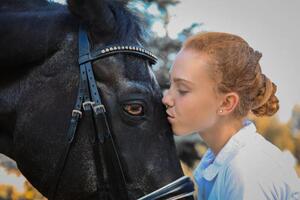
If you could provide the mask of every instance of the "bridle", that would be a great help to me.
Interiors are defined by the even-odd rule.
[[[139,46],[117,46],[110,46],[91,52],[88,36],[84,26],[80,26],[78,39],[79,45],[79,57],[78,61],[80,69],[80,79],[78,92],[75,105],[72,112],[67,133],[67,143],[61,154],[55,169],[54,174],[50,182],[50,186],[48,192],[49,200],[54,200],[56,195],[61,176],[65,166],[76,132],[77,127],[80,119],[84,117],[88,120],[94,131],[93,152],[97,174],[97,191],[99,199],[106,199],[108,192],[109,186],[113,181],[110,179],[118,179],[113,183],[118,186],[113,188],[114,192],[122,194],[122,199],[126,200],[128,197],[126,186],[126,178],[119,155],[118,150],[110,131],[105,107],[101,99],[94,76],[92,66],[93,61],[116,54],[130,54],[141,57],[148,60],[150,64],[155,64],[157,59],[152,53]],[[189,199],[193,199],[193,194],[194,188],[193,183],[189,177],[184,176],[177,180],[143,197],[138,199],[141,200],[167,199],[172,200],[188,197]],[[110,175],[106,168],[108,164],[113,168],[113,178]]]

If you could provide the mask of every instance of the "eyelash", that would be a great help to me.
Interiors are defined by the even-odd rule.
[[[178,93],[181,95],[186,95],[184,94],[188,93],[188,91],[178,90]]]
[[[188,91],[177,89],[177,92],[182,96],[183,96],[189,92],[190,91]],[[172,85],[170,81],[169,84],[169,89],[171,89]]]

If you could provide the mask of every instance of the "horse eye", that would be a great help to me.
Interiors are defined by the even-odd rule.
[[[125,111],[126,112],[131,115],[136,116],[140,116],[144,115],[144,109],[142,105],[140,104],[127,104],[123,106],[123,108]]]

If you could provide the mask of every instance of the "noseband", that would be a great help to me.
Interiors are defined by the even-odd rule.
[[[54,200],[56,195],[61,176],[65,166],[70,150],[71,145],[73,144],[76,131],[80,119],[84,117],[89,121],[94,131],[93,152],[97,174],[97,183],[98,199],[107,199],[100,192],[107,192],[111,181],[108,173],[103,165],[107,165],[105,158],[109,155],[108,159],[113,169],[114,176],[118,181],[117,188],[114,188],[114,192],[122,194],[122,199],[126,200],[128,197],[126,185],[126,179],[118,151],[111,133],[108,123],[106,111],[105,107],[102,103],[101,97],[98,91],[92,68],[92,62],[102,58],[117,54],[131,54],[146,59],[151,64],[155,64],[157,59],[152,53],[139,46],[110,46],[91,52],[87,33],[84,27],[80,26],[79,31],[79,57],[78,61],[80,69],[80,76],[79,89],[75,105],[72,111],[71,118],[67,133],[67,142],[56,166],[53,177],[50,181],[50,187],[48,191],[49,200]],[[183,177],[143,197],[139,198],[139,200],[147,200],[164,199],[173,200],[185,197],[191,199],[193,199],[192,195],[194,190],[193,183],[189,177]]]

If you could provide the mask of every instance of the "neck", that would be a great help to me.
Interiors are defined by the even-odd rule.
[[[243,120],[239,119],[221,119],[221,120],[217,122],[214,126],[199,133],[199,134],[204,141],[213,152],[216,157],[217,155],[229,140],[232,136],[238,132],[243,126]]]

